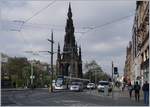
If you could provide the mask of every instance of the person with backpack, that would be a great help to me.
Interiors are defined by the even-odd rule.
[[[147,106],[149,103],[149,84],[146,80],[145,83],[143,85],[142,89],[144,93],[144,102]]]
[[[135,96],[135,100],[139,102],[140,96],[140,88],[141,88],[139,84],[138,83],[137,81],[134,86]]]

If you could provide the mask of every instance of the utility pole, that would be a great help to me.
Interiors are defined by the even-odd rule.
[[[48,41],[51,42],[51,51],[52,52],[48,51],[51,55],[51,92],[53,92],[53,87],[52,83],[53,79],[53,53],[54,55],[53,48],[53,43],[54,45],[53,36],[53,30],[51,33],[51,41],[49,38]]]
[[[98,74],[96,69],[95,72],[95,86],[97,83],[97,74]]]
[[[112,60],[112,98],[114,98],[114,94],[113,96],[114,92],[113,94],[114,83],[113,79],[114,75],[113,77],[114,69],[114,65]]]

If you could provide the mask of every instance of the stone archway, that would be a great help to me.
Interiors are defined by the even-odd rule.
[[[64,74],[65,76],[69,76],[70,71],[70,67],[71,67],[69,63],[66,63],[65,65]]]

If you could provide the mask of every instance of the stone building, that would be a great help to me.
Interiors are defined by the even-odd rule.
[[[81,47],[78,48],[78,46],[75,39],[74,31],[75,31],[72,18],[71,6],[69,3],[68,15],[67,13],[68,17],[65,29],[66,35],[65,33],[64,44],[63,51],[61,54],[60,49],[60,45],[58,44],[57,60],[56,63],[57,75],[69,76],[73,77],[82,78],[82,62],[81,51]]]
[[[127,45],[126,52],[126,57],[125,66],[124,77],[126,77],[127,81],[131,81],[132,79],[132,72],[131,68],[132,60],[132,43],[130,40],[129,45],[128,47]]]
[[[138,82],[142,85],[145,80],[149,80],[149,76],[148,78],[149,72],[149,1],[137,1],[136,4],[136,9],[134,21],[132,32],[132,42],[131,63],[131,67],[132,77],[131,81],[140,81]],[[127,70],[126,66],[125,67]]]
[[[143,83],[143,81],[148,80],[149,80],[149,75],[148,77],[149,73],[149,1],[137,1],[137,29],[138,45],[138,50],[140,54],[140,78],[142,85]]]
[[[1,76],[1,88],[10,88],[11,86],[11,77],[10,73],[8,69],[8,64],[7,66],[8,60],[11,58],[7,55],[2,53],[0,53],[0,62]]]

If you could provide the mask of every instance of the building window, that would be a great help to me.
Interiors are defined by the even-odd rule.
[[[143,61],[147,60],[146,59],[146,56],[144,51],[143,53]]]
[[[144,57],[142,52],[141,58],[142,56],[142,64],[144,61]]]
[[[149,60],[149,46],[147,49],[147,57]]]
[[[149,59],[146,57],[148,57],[147,54],[147,50],[145,50],[145,60]]]

